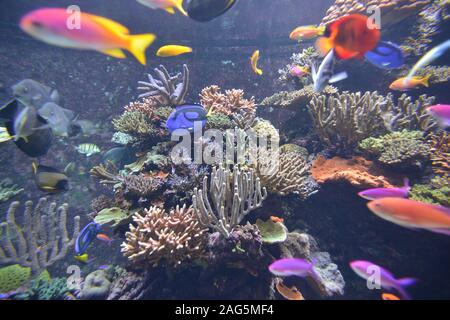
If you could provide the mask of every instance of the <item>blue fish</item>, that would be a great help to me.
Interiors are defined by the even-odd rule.
[[[172,113],[169,117],[166,123],[166,126],[170,133],[178,129],[183,129],[188,130],[192,133],[194,130],[194,122],[200,122],[203,129],[206,124],[206,111],[204,107],[200,105],[194,104],[185,104],[187,105],[178,106]]]
[[[91,222],[84,227],[78,236],[75,243],[75,247],[76,255],[79,256],[85,254],[89,246],[94,240],[98,234],[101,230],[101,225],[98,224],[94,222]]]
[[[405,63],[405,59],[404,54],[401,48],[397,45],[391,42],[380,41],[378,45],[374,50],[370,51],[365,54],[365,58],[371,63],[375,66],[382,69],[393,69],[402,67]]]

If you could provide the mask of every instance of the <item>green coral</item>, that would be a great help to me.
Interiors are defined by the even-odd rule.
[[[23,191],[24,189],[19,187],[16,185],[12,184],[11,180],[9,179],[5,179],[1,181],[0,182],[0,203],[5,202],[12,198]]]
[[[169,106],[164,106],[166,107],[161,107],[156,110],[155,111],[154,115],[164,121],[166,121],[174,110],[173,108]]]
[[[280,152],[283,153],[293,153],[298,154],[304,157],[304,158],[308,158],[309,157],[309,153],[307,149],[298,145],[294,144],[285,144],[280,147]]]
[[[414,185],[410,192],[410,198],[422,202],[432,204],[440,205],[450,207],[450,181],[448,177],[442,177],[436,176],[427,184],[420,184]]]
[[[16,290],[26,283],[31,279],[31,268],[23,267],[17,264],[11,265],[0,269],[0,293],[5,293]]]
[[[25,294],[21,296],[21,299],[46,300],[63,300],[66,294],[70,291],[67,286],[67,282],[66,278],[55,278],[49,281],[45,279],[37,279],[32,281],[32,284],[29,290]]]
[[[279,222],[275,222],[271,220],[263,221],[257,218],[256,225],[260,232],[262,239],[263,243],[273,244],[274,243],[280,243],[284,242],[287,238],[287,229],[283,224]]]
[[[94,219],[95,222],[101,225],[111,224],[111,227],[115,227],[124,223],[128,220],[129,217],[128,212],[116,207],[112,207],[114,208],[109,208],[101,210],[96,216]]]
[[[137,136],[148,136],[155,135],[157,130],[152,124],[150,120],[146,115],[141,112],[137,111],[130,111],[122,114],[120,117],[113,120],[112,123],[115,129],[120,132],[129,134]]]
[[[414,131],[402,130],[404,131],[393,132],[389,134],[375,138],[373,137],[365,139],[359,144],[359,148],[370,155],[375,156],[380,163],[389,166],[414,167],[421,167],[423,162],[427,160],[430,156],[429,147],[424,141],[423,132],[419,131]]]
[[[258,137],[270,137],[273,139],[279,140],[279,132],[270,122],[266,120],[259,119],[256,123],[252,128],[252,129]]]
[[[221,113],[213,113],[208,115],[207,116],[207,120],[206,129],[215,129],[224,130],[234,128],[233,123],[229,117],[228,116]]]

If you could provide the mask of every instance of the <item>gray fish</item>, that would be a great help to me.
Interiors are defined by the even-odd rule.
[[[22,138],[28,143],[28,137],[32,135],[35,131],[44,127],[37,128],[39,125],[37,119],[37,112],[35,108],[31,106],[27,106],[20,111],[14,120],[13,124],[14,136],[14,141],[17,141]]]
[[[18,99],[24,103],[28,105],[34,106],[35,108],[39,108],[48,102],[60,103],[60,99],[58,91],[51,88],[31,79],[25,79],[16,84],[12,86],[13,95]]]
[[[80,127],[81,133],[82,131],[83,136],[91,136],[96,134],[98,130],[96,126],[92,121],[88,120],[77,120],[73,122],[75,123],[74,124]]]
[[[68,133],[70,129],[72,122],[74,119],[75,115],[73,111],[63,108],[56,104],[52,102],[47,102],[38,110],[38,114],[47,121],[49,125],[52,129],[54,134],[58,136],[68,137],[69,135]]]
[[[314,84],[314,91],[319,92],[323,91],[325,87],[329,84],[335,83],[343,80],[347,78],[348,76],[346,72],[342,72],[334,75],[334,67],[335,63],[334,50],[330,50],[330,51],[324,59],[316,73],[316,67],[311,64],[312,76]]]

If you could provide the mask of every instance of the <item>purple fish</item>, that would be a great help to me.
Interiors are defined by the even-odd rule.
[[[269,271],[273,274],[277,276],[284,276],[282,277],[290,276],[294,276],[305,277],[310,276],[317,279],[318,276],[314,269],[314,264],[315,266],[314,260],[312,263],[307,261],[303,259],[293,258],[287,258],[274,261],[269,267]]]
[[[98,267],[98,270],[106,270],[110,268],[110,265],[102,265]]]
[[[358,260],[350,262],[350,266],[353,271],[359,276],[367,280],[369,279],[375,281],[380,280],[379,286],[386,290],[390,290],[394,289],[401,295],[404,300],[410,300],[410,295],[406,292],[405,287],[411,286],[417,282],[417,280],[412,278],[408,278],[396,279],[391,272],[379,266],[368,261]],[[377,280],[377,275],[379,277]]]
[[[378,188],[368,189],[358,193],[359,196],[365,199],[370,200],[375,200],[383,198],[408,198],[409,192],[410,190],[409,181],[406,177],[404,180],[404,186],[400,188]]]
[[[437,104],[439,105],[434,105],[427,108],[427,110],[438,122],[441,127],[445,129],[450,126],[450,105],[449,105]]]

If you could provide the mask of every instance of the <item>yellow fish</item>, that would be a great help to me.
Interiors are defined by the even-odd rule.
[[[182,5],[183,4],[183,0],[137,0],[139,3],[152,9],[162,9],[166,11],[171,14],[175,14],[175,12],[174,8],[178,9],[183,15],[188,16]]]
[[[324,26],[320,26],[310,25],[308,26],[302,26],[298,27],[291,32],[290,35],[290,39],[299,41],[303,40],[307,40],[315,38],[321,36],[325,33],[326,27]]]
[[[432,75],[429,75],[425,77],[413,77],[413,78],[409,80],[405,77],[399,79],[395,81],[391,84],[389,88],[392,90],[401,91],[406,91],[414,89],[420,87],[420,86],[429,87],[429,80],[431,76]]]
[[[186,46],[174,45],[167,45],[160,48],[159,49],[156,54],[159,57],[172,57],[188,53],[190,53],[193,51],[192,48]]]
[[[257,50],[252,54],[250,61],[251,61],[251,66],[253,71],[258,75],[262,75],[263,73],[263,71],[257,67],[258,61],[260,57],[260,52],[261,51]]]
[[[84,253],[86,254],[74,256],[75,259],[80,262],[85,263],[85,264],[89,262],[89,257],[87,253]]]
[[[0,143],[12,140],[14,138],[10,136],[6,128],[4,127],[0,127]]]

